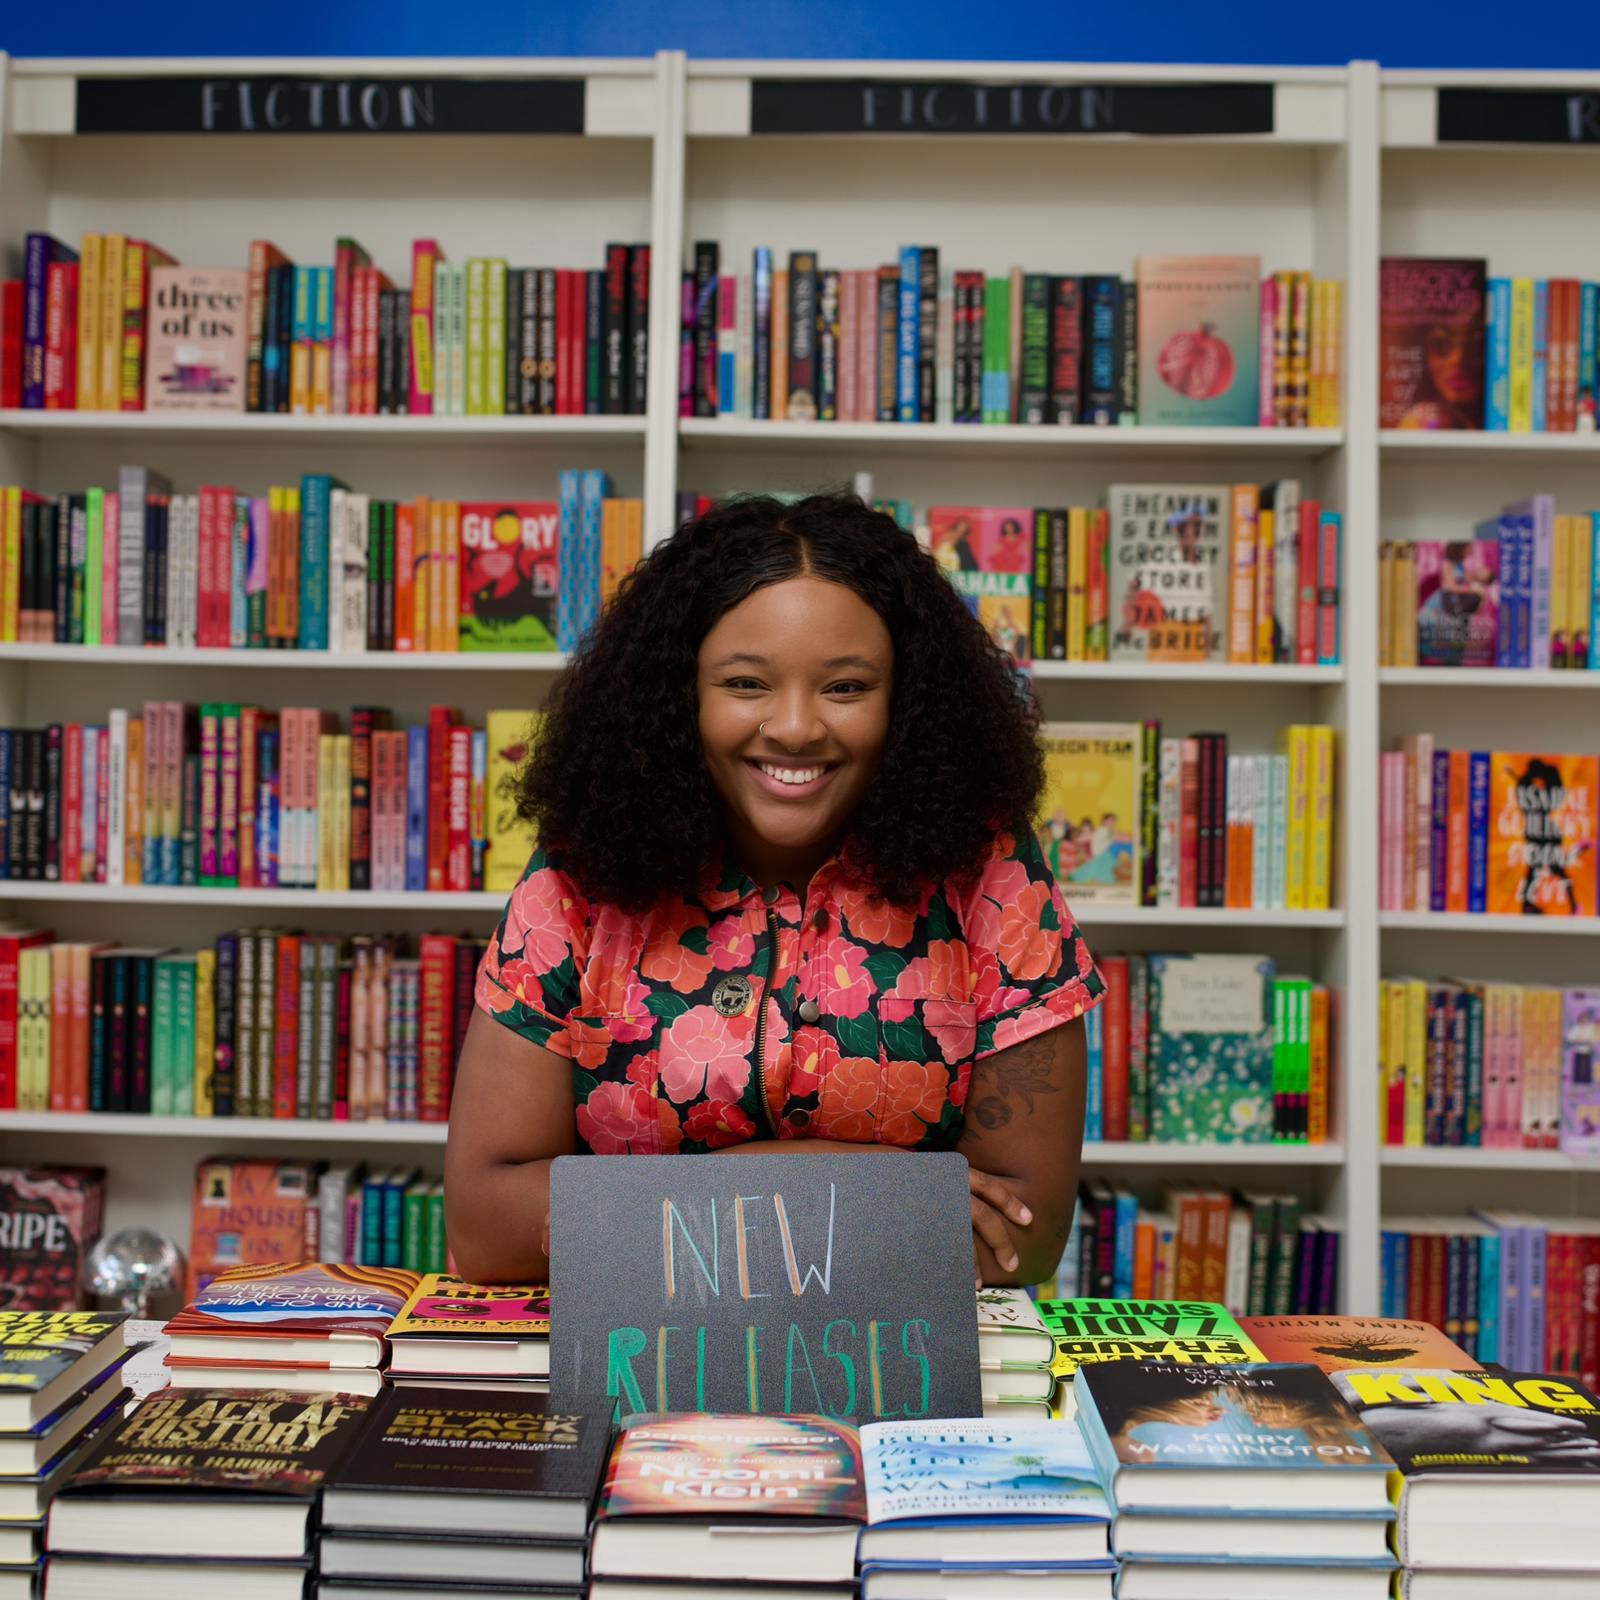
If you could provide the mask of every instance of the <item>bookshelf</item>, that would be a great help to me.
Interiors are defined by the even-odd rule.
[[[1250,668],[1045,663],[1034,675],[1049,718],[1160,719],[1174,732],[1220,727],[1241,750],[1268,750],[1285,722],[1326,721],[1339,731],[1335,910],[1318,913],[1077,909],[1097,948],[1261,951],[1339,992],[1332,1143],[1314,1147],[1091,1144],[1085,1165],[1148,1190],[1173,1176],[1256,1172],[1344,1226],[1343,1308],[1376,1311],[1380,1215],[1484,1204],[1594,1212],[1600,1171],[1551,1151],[1382,1150],[1376,1104],[1377,981],[1384,971],[1592,980],[1600,924],[1377,913],[1377,753],[1402,731],[1574,740],[1582,690],[1600,675],[1377,670],[1376,540],[1439,536],[1503,500],[1550,487],[1574,507],[1595,490],[1596,437],[1379,434],[1376,403],[1377,261],[1383,252],[1490,254],[1501,272],[1577,272],[1600,246],[1592,205],[1594,151],[1440,146],[1431,138],[1437,90],[1449,84],[1594,88],[1595,75],[1381,73],[1371,62],[1336,70],[1151,66],[692,61],[671,52],[639,61],[0,61],[0,250],[16,254],[26,231],[120,230],[165,241],[188,262],[238,263],[251,236],[321,260],[334,233],[353,233],[393,270],[428,233],[453,257],[488,251],[522,261],[589,264],[606,238],[649,239],[653,254],[649,407],[643,418],[403,418],[0,413],[0,478],[48,491],[112,477],[121,460],[150,461],[183,485],[230,479],[251,490],[318,467],[405,496],[473,485],[485,494],[551,495],[558,466],[602,466],[620,493],[645,497],[647,541],[665,534],[677,490],[810,489],[871,471],[877,494],[928,504],[1095,504],[1112,482],[1223,482],[1293,476],[1345,517],[1343,666]],[[1316,430],[1067,429],[681,419],[677,415],[678,266],[694,238],[717,238],[731,270],[747,270],[750,248],[818,248],[834,265],[867,266],[916,239],[939,244],[948,263],[999,272],[1015,262],[1125,272],[1138,254],[1244,250],[1345,281],[1342,427]],[[587,97],[582,135],[86,135],[73,132],[74,87],[86,78],[274,72],[582,79]],[[342,709],[376,701],[409,720],[446,698],[478,720],[489,707],[538,704],[562,664],[559,656],[351,656],[0,646],[0,724],[96,716],[112,703],[206,694]],[[754,133],[758,80],[1075,86],[1104,95],[1133,84],[1181,89],[1243,84],[1270,92],[1271,132],[1197,137]],[[143,1218],[183,1239],[194,1159],[212,1150],[441,1163],[442,1125],[8,1114],[0,1128],[0,1159],[97,1160],[111,1168],[111,1226]],[[0,914],[45,920],[64,936],[199,943],[242,921],[246,897],[232,891],[0,883]],[[500,909],[495,895],[310,893],[254,891],[247,906],[317,931],[488,930]]]

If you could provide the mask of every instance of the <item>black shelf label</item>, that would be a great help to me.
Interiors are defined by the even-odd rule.
[[[1455,142],[1583,145],[1600,143],[1600,93],[1553,90],[1442,88],[1437,93],[1436,139],[1441,143]]]
[[[374,134],[463,133],[490,134],[580,134],[584,132],[585,84],[579,79],[372,77],[321,77],[265,74],[234,76],[83,77],[76,82],[75,131],[79,133]]]
[[[752,81],[751,133],[758,134],[1084,135],[1188,136],[1266,134],[1274,131],[1274,92],[1271,84],[1239,83],[1173,84],[978,83],[949,81],[756,79]]]

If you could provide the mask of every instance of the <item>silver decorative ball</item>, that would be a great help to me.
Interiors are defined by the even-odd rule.
[[[152,1316],[152,1303],[161,1297],[180,1301],[184,1274],[184,1258],[174,1241],[148,1228],[132,1227],[97,1242],[86,1257],[83,1273],[83,1289],[94,1299],[97,1309],[122,1311],[139,1318]]]

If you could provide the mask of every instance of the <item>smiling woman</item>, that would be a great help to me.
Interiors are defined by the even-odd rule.
[[[541,839],[479,970],[476,1011],[458,1067],[447,1162],[451,1246],[463,1273],[481,1281],[538,1277],[547,1270],[549,1165],[559,1154],[958,1150],[969,1160],[976,1272],[984,1282],[1033,1282],[1055,1268],[1070,1219],[1083,1126],[1083,1017],[1103,986],[1029,827],[1042,778],[1033,715],[1006,662],[927,554],[892,522],[849,496],[817,496],[792,505],[752,498],[719,507],[664,542],[628,580],[557,689],[520,794]]]

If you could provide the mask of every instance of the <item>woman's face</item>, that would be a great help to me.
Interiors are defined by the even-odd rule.
[[[1428,330],[1424,342],[1429,374],[1440,395],[1451,404],[1461,405],[1470,402],[1477,394],[1479,382],[1467,363],[1466,337],[1461,330],[1450,327],[1435,327]]]
[[[826,846],[838,837],[873,776],[887,734],[894,654],[886,626],[874,610],[847,587],[807,576],[765,586],[725,614],[706,636],[698,654],[699,729],[708,770],[729,814],[735,845],[747,852],[804,851]]]

